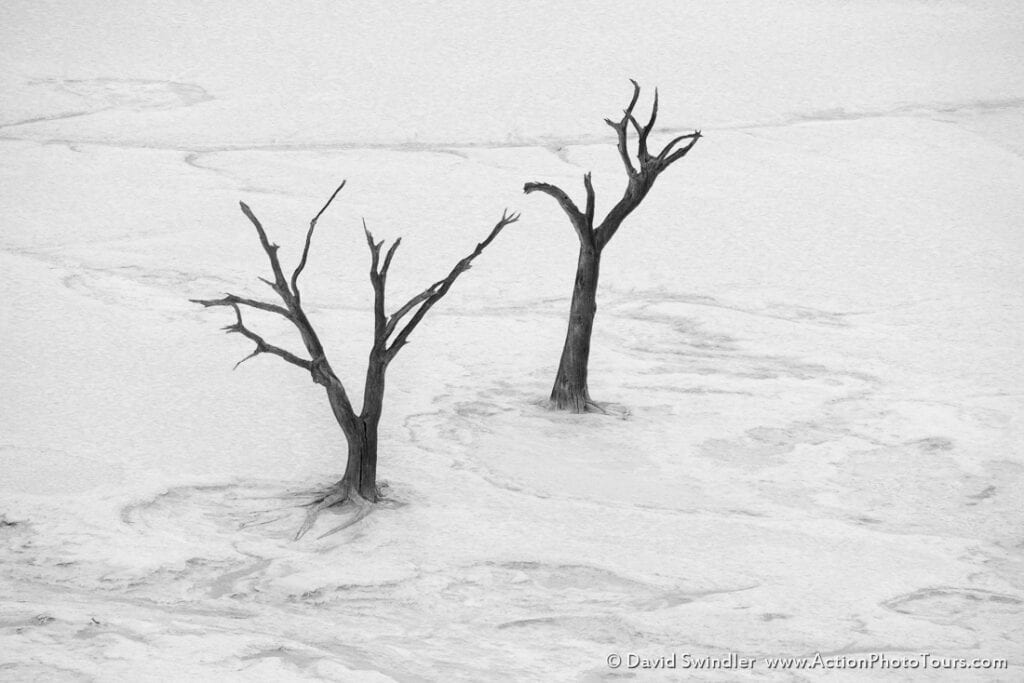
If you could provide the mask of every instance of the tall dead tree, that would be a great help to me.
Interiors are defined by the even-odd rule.
[[[317,222],[344,186],[344,180],[310,222],[300,260],[287,279],[278,256],[278,245],[270,242],[261,223],[245,203],[240,202],[241,210],[255,228],[262,248],[269,260],[274,280],[258,278],[271,287],[281,300],[279,304],[227,294],[221,298],[191,300],[206,307],[225,306],[234,310],[235,322],[223,328],[228,332],[240,334],[255,343],[255,350],[236,365],[262,354],[274,355],[310,374],[314,383],[324,387],[331,410],[347,441],[347,463],[342,479],[311,504],[310,512],[298,535],[302,536],[322,509],[348,501],[359,503],[376,501],[378,496],[377,482],[378,426],[382,415],[386,370],[430,309],[445,296],[458,277],[470,268],[472,263],[506,226],[518,220],[518,214],[505,213],[483,241],[468,255],[457,262],[448,274],[411,298],[389,315],[386,311],[385,292],[388,273],[401,239],[396,239],[382,256],[384,241],[377,242],[363,222],[363,227],[371,258],[369,277],[374,293],[374,334],[364,381],[362,404],[358,413],[354,408],[344,385],[330,364],[318,335],[302,307],[299,278],[306,265]],[[271,344],[244,324],[242,313],[243,307],[276,314],[292,324],[299,332],[308,358]]]
[[[621,120],[604,119],[617,133],[617,148],[628,177],[625,193],[600,222],[595,225],[595,194],[589,171],[584,176],[583,181],[586,194],[585,208],[581,211],[565,191],[549,183],[533,182],[525,184],[524,193],[542,192],[554,198],[567,215],[579,241],[579,253],[566,338],[550,399],[553,407],[578,413],[594,409],[601,410],[591,399],[588,388],[588,367],[591,339],[596,311],[596,296],[602,252],[624,221],[647,195],[659,175],[672,164],[687,155],[701,137],[700,130],[675,137],[656,155],[648,151],[648,138],[654,127],[658,112],[658,94],[656,89],[650,117],[646,125],[641,126],[633,115],[640,93],[640,85],[631,80],[635,90]],[[631,158],[628,131],[631,126],[636,134],[636,166]],[[686,144],[677,148],[678,143],[689,140]]]

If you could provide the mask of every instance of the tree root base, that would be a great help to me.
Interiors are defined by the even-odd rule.
[[[588,398],[581,401],[570,400],[561,402],[551,397],[546,403],[548,410],[575,413],[573,414],[595,413],[627,420],[631,412],[626,408],[618,404],[598,402]]]
[[[330,529],[316,538],[321,539],[354,525],[363,519],[372,511],[375,500],[370,500],[360,495],[356,489],[350,486],[348,482],[344,480],[324,491],[317,499],[303,505],[308,508],[304,521],[294,536],[294,540],[300,540],[316,523],[321,512],[333,508],[352,507],[355,513],[341,524]],[[379,492],[374,498],[379,498]]]

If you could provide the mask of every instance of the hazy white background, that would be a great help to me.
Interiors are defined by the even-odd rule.
[[[1021,354],[1024,187],[1024,8],[1017,2],[835,2],[781,3],[4,3],[0,11],[0,348],[0,542],[0,676],[16,680],[319,679],[601,679],[608,653],[774,656],[883,652],[1009,658],[1016,668],[1004,672],[876,671],[893,679],[1020,679],[1024,574]],[[341,474],[343,442],[320,392],[294,368],[262,358],[230,371],[249,345],[220,334],[224,311],[199,311],[185,300],[228,290],[264,294],[265,260],[236,202],[249,202],[293,264],[307,221],[343,177],[350,182],[322,224],[304,298],[355,394],[370,336],[368,261],[358,222],[365,217],[379,237],[405,236],[389,285],[396,303],[443,274],[510,207],[524,213],[426,320],[390,372],[379,468],[394,501],[345,533],[290,542],[311,491]],[[600,213],[621,193],[625,179],[606,124],[628,102],[630,77],[662,93],[661,132],[702,128],[706,139],[663,177],[604,258],[591,386],[595,398],[619,404],[629,419],[555,415],[542,410],[561,344],[576,252],[572,230],[549,198],[521,195],[523,181],[546,180],[582,196],[582,173],[593,170]],[[789,680],[760,666],[749,677]]]

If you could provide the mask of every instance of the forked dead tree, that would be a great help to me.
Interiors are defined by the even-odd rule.
[[[312,526],[320,510],[349,501],[361,506],[378,499],[377,479],[378,427],[382,415],[386,369],[430,309],[445,296],[458,277],[470,268],[472,263],[506,226],[518,220],[519,215],[506,212],[483,241],[468,255],[457,262],[448,274],[411,298],[389,315],[386,311],[385,291],[388,272],[401,240],[397,238],[381,257],[384,241],[377,242],[363,223],[371,258],[369,277],[374,293],[374,335],[365,377],[361,409],[356,412],[342,381],[332,368],[318,335],[302,307],[299,278],[306,265],[317,222],[344,186],[344,180],[310,222],[300,260],[287,279],[278,256],[278,245],[270,242],[261,223],[245,203],[240,203],[241,210],[255,228],[261,245],[270,262],[273,280],[258,278],[270,286],[281,300],[279,304],[227,294],[221,298],[191,300],[206,307],[223,306],[233,309],[236,321],[224,328],[227,332],[240,334],[255,343],[255,350],[236,365],[262,354],[274,355],[310,373],[313,382],[324,387],[333,414],[347,440],[347,461],[343,478],[310,505],[310,510],[297,538]],[[271,344],[244,324],[242,313],[243,307],[276,314],[290,322],[299,332],[308,358]]]
[[[621,120],[604,119],[617,133],[617,149],[629,179],[623,196],[599,223],[595,223],[595,194],[589,171],[584,176],[583,181],[586,194],[585,208],[581,211],[565,191],[549,183],[533,182],[525,184],[524,193],[542,192],[554,198],[567,215],[579,241],[580,246],[566,338],[550,399],[552,407],[579,413],[591,410],[603,411],[590,397],[588,387],[588,367],[592,332],[596,309],[596,296],[602,252],[624,221],[643,200],[661,173],[675,162],[687,155],[701,137],[700,130],[675,137],[656,155],[648,151],[648,138],[654,127],[658,112],[658,94],[656,89],[650,117],[646,125],[641,126],[633,115],[640,93],[640,86],[632,80],[634,90],[632,98]],[[631,126],[636,132],[636,167],[631,159],[628,131]],[[689,141],[681,147],[677,147],[682,141]]]

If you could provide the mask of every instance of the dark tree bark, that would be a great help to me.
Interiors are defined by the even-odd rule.
[[[595,249],[581,245],[573,291],[567,332],[556,378],[550,398],[554,407],[578,413],[585,411],[592,402],[588,390],[587,377],[591,339],[596,311],[596,296],[600,263],[600,253]]]
[[[632,114],[641,90],[636,81],[631,81],[634,87],[632,98],[620,121],[604,120],[616,131],[618,152],[629,178],[624,194],[600,223],[595,225],[595,196],[590,173],[583,175],[586,198],[585,208],[582,212],[565,191],[549,183],[531,182],[524,186],[524,193],[542,192],[555,199],[568,217],[580,243],[578,262],[571,303],[567,333],[550,398],[552,407],[579,413],[591,410],[604,411],[590,397],[587,381],[591,340],[597,307],[596,296],[602,252],[623,222],[644,199],[660,174],[676,161],[686,156],[701,137],[700,131],[681,135],[672,140],[655,156],[648,151],[648,138],[656,121],[658,110],[658,94],[656,89],[651,115],[646,125],[641,126]],[[637,135],[635,167],[629,150],[628,131],[631,126]],[[685,140],[689,141],[681,147],[676,146]]]
[[[486,238],[468,255],[455,264],[448,274],[409,300],[389,316],[386,312],[385,298],[387,274],[401,240],[395,240],[381,259],[384,242],[376,242],[364,223],[364,231],[371,256],[370,279],[374,294],[374,339],[369,355],[364,382],[362,407],[358,413],[354,410],[344,385],[330,365],[317,334],[302,308],[298,279],[307,262],[312,239],[317,222],[344,186],[343,181],[310,223],[299,263],[287,281],[277,254],[278,245],[270,243],[263,226],[245,203],[240,204],[242,211],[256,229],[260,243],[270,262],[273,281],[260,278],[278,294],[283,305],[228,294],[218,299],[191,300],[206,307],[227,306],[234,310],[236,322],[224,328],[227,332],[241,334],[255,343],[255,350],[235,365],[261,354],[275,355],[309,373],[313,381],[324,388],[331,410],[347,441],[347,459],[343,478],[312,503],[305,522],[296,537],[300,537],[312,526],[320,510],[349,501],[357,503],[375,502],[378,497],[377,478],[378,429],[383,410],[386,369],[429,310],[446,294],[457,279],[506,226],[518,220],[518,214],[505,213]],[[300,334],[308,359],[271,344],[246,326],[241,313],[242,306],[278,314],[293,324]]]

